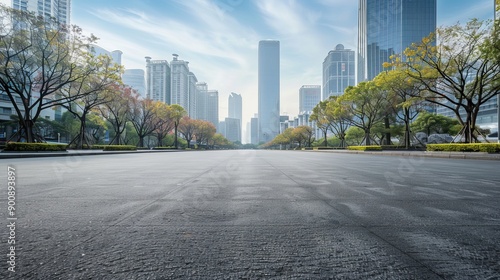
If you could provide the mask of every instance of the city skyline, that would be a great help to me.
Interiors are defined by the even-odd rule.
[[[343,44],[346,49],[357,50],[358,1],[300,1],[228,0],[206,1],[202,0],[184,1],[121,1],[73,0],[71,6],[71,23],[80,26],[85,33],[92,33],[101,39],[96,44],[109,51],[122,50],[122,64],[128,69],[146,69],[145,56],[150,56],[155,60],[171,60],[171,53],[177,53],[190,64],[190,70],[195,73],[198,81],[208,83],[211,89],[217,89],[221,100],[226,100],[231,92],[239,92],[245,101],[243,105],[243,127],[258,110],[257,69],[258,41],[270,38],[279,40],[281,45],[281,114],[286,113],[292,117],[298,115],[298,100],[296,92],[303,84],[322,84],[322,63],[329,51],[334,50],[337,44]],[[493,0],[464,1],[437,0],[437,26],[450,25],[459,21],[463,23],[472,17],[493,19]],[[223,101],[220,105],[219,120],[224,120],[227,105]],[[1,4],[10,4],[11,0],[0,0]]]

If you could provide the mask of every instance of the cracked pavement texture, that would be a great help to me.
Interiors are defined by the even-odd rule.
[[[197,151],[174,153],[107,155],[76,157],[12,159],[0,161],[0,180],[2,187],[0,202],[0,279],[500,279],[500,187],[499,164],[495,161],[400,157],[286,151]],[[7,271],[8,235],[7,218],[7,166],[16,167],[16,273]]]

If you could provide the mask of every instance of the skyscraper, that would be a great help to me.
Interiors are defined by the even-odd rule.
[[[183,60],[178,60],[178,55],[173,53],[173,59],[170,63],[171,71],[171,99],[170,104],[177,104],[181,106],[189,113],[189,71],[188,62]]]
[[[241,95],[233,92],[229,95],[228,100],[228,118],[234,119],[238,119],[239,121],[239,135],[235,141],[240,141],[241,143],[241,139],[242,117],[242,99]],[[228,123],[226,120],[226,124]]]
[[[197,92],[196,107],[196,118],[199,119],[204,120],[208,120],[206,111],[207,103],[208,88],[207,83],[203,82],[197,82],[196,85]]]
[[[258,116],[256,113],[255,115],[252,119],[251,117],[250,126],[250,143],[255,145],[259,144],[258,135]]]
[[[151,57],[146,57],[146,97],[154,100],[163,102],[170,105],[170,68],[167,60],[151,60]]]
[[[336,49],[329,52],[323,63],[323,94],[322,99],[325,100],[330,96],[335,95],[335,96],[342,95],[346,87],[355,85],[356,76],[355,67],[355,51],[348,49],[344,49],[343,44],[339,44],[334,48]]]
[[[219,113],[218,108],[219,110],[218,100],[219,102],[218,95],[218,91],[216,90],[209,90],[207,91],[206,102],[206,120],[209,121],[217,128],[219,124]]]
[[[23,11],[27,11],[34,12],[37,16],[41,16],[47,18],[55,18],[57,22],[62,24],[69,25],[70,23],[71,5],[71,0],[12,0],[12,8]]]
[[[197,103],[198,93],[197,84],[198,80],[193,72],[189,72],[188,77],[188,115],[193,119],[198,119],[197,112]]]
[[[400,54],[409,46],[415,42],[419,42],[436,29],[437,5],[436,0],[359,0],[358,31],[358,82],[366,80],[371,80],[384,70],[382,66],[383,63],[389,61],[389,57],[394,54]]]
[[[268,142],[270,141],[279,134],[280,124],[280,42],[276,40],[263,40],[259,42],[258,57],[258,102],[259,142]]]
[[[321,86],[319,85],[303,85],[299,90],[299,113],[306,112],[311,112],[316,105],[321,101]]]

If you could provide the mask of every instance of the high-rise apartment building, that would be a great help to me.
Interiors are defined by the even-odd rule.
[[[47,18],[54,18],[58,22],[65,25],[70,25],[71,4],[71,0],[12,0],[12,8],[19,10],[24,11],[34,12],[37,16],[41,16]]]
[[[216,90],[209,90],[207,91],[206,100],[206,120],[209,121],[217,128],[219,123],[219,104],[218,91]]]
[[[171,99],[170,104],[177,104],[181,106],[189,113],[189,71],[188,62],[183,60],[179,60],[177,54],[173,54],[173,59],[170,63],[171,71]]]
[[[188,115],[193,119],[198,119],[197,112],[197,103],[198,93],[197,84],[198,80],[193,72],[189,72],[188,77]]]
[[[151,57],[146,57],[146,97],[150,99],[163,102],[167,104],[170,104],[171,97],[170,92],[170,67],[168,61],[164,60],[151,60]]]
[[[197,92],[196,107],[196,118],[199,119],[204,120],[208,120],[206,111],[207,103],[208,88],[207,83],[203,82],[197,82],[196,85]]]
[[[263,40],[259,42],[258,57],[258,111],[259,133],[259,142],[268,142],[275,138],[279,134],[280,126],[280,42],[276,40]]]
[[[382,64],[388,61],[390,56],[394,54],[400,54],[409,46],[415,42],[419,42],[436,29],[437,6],[436,0],[359,0],[358,31],[358,83],[367,80],[371,80],[384,70]]]
[[[299,113],[306,112],[311,112],[316,105],[321,101],[321,86],[319,85],[303,85],[299,90]]]
[[[122,75],[122,79],[123,83],[129,86],[138,92],[142,98],[146,98],[145,73],[143,69],[126,69]]]
[[[342,44],[338,44],[335,48],[336,49],[329,52],[323,63],[323,94],[322,99],[325,100],[330,96],[337,96],[342,95],[346,87],[356,85],[355,53],[353,50],[345,49]]]

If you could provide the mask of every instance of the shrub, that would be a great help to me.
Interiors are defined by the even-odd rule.
[[[4,151],[66,151],[67,145],[68,144],[60,144],[38,143],[34,143],[14,142],[7,142]]]
[[[500,144],[496,143],[472,143],[466,144],[453,143],[449,144],[427,144],[427,151],[434,151],[457,152],[479,152],[496,153],[500,153]]]
[[[133,145],[105,145],[103,149],[105,151],[112,151],[129,150],[137,150],[137,147]]]
[[[137,150],[137,147],[133,145],[94,145],[93,144],[92,149],[101,149],[104,151],[112,151],[129,150]]]
[[[382,149],[382,147],[378,145],[371,145],[369,146],[348,146],[347,149],[350,150],[367,151],[381,151]]]
[[[176,149],[176,148],[172,146],[168,146],[166,147],[154,147],[153,150],[163,150]]]

